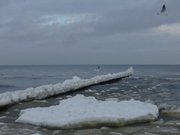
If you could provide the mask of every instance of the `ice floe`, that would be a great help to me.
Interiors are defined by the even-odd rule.
[[[59,129],[74,128],[91,127],[100,126],[121,126],[134,123],[154,121],[158,118],[159,112],[157,106],[149,103],[145,103],[138,101],[134,100],[124,101],[117,102],[119,101],[102,101],[98,100],[93,97],[86,97],[82,95],[77,95],[73,97],[68,99],[62,100],[59,105],[48,107],[41,107],[33,108],[22,110],[19,117],[16,121],[16,122],[27,123],[39,126],[51,128],[61,128]]]
[[[161,104],[159,104],[158,107],[160,111],[168,112],[171,111],[169,112],[173,111],[171,112],[177,111],[180,109],[175,105],[171,105],[164,103]]]
[[[59,83],[52,85],[53,84],[47,85],[45,85],[34,88],[28,88],[24,90],[21,90],[13,92],[7,92],[0,94],[0,107],[1,107],[16,103],[23,101],[28,101],[38,99],[42,99],[59,94],[65,93],[70,91],[74,91],[81,88],[97,84],[113,80],[118,79],[125,77],[127,77],[133,74],[133,68],[130,68],[124,72],[114,73],[115,74],[99,75],[94,77],[90,79],[80,79],[80,78],[76,76],[69,80],[65,80],[63,83]]]
[[[159,105],[158,106],[159,110],[161,113],[165,113],[171,115],[169,114],[173,115],[177,115],[175,116],[179,115],[180,117],[180,108],[175,105],[161,104]]]

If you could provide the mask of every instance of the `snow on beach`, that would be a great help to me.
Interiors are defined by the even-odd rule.
[[[53,84],[40,86],[36,88],[28,88],[24,90],[21,90],[13,92],[7,92],[0,94],[0,107],[2,107],[16,103],[24,101],[28,101],[38,99],[42,99],[59,94],[65,93],[70,91],[74,91],[78,89],[92,85],[101,83],[113,80],[118,79],[125,77],[127,77],[133,74],[133,68],[129,68],[129,69],[123,72],[116,73],[112,74],[102,75],[96,76],[90,79],[80,79],[80,78],[76,76],[69,80],[65,80],[63,83],[59,83],[52,85]]]
[[[93,97],[86,97],[82,95],[77,95],[73,97],[68,99],[62,100],[59,105],[48,107],[40,108],[40,107],[23,110],[21,111],[20,116],[16,121],[17,122],[27,123],[44,127],[53,128],[60,128],[64,129],[69,128],[80,128],[84,127],[105,126],[121,126],[134,123],[152,121],[157,119],[159,112],[157,106],[149,103],[144,103],[139,101],[133,100],[117,102],[119,101],[100,101],[96,99]]]

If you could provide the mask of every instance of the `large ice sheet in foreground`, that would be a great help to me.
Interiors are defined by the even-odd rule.
[[[127,71],[123,72],[116,73],[112,74],[102,75],[96,76],[90,79],[81,79],[78,77],[72,77],[74,78],[70,80],[66,80],[62,83],[58,83],[54,85],[45,85],[35,88],[28,88],[24,90],[21,90],[13,92],[7,92],[0,94],[0,107],[2,107],[19,102],[24,101],[28,101],[36,99],[42,99],[47,97],[52,96],[63,93],[76,90],[80,88],[81,88],[96,84],[109,81],[116,79],[121,79],[119,78],[127,77],[133,74],[133,68],[129,68]]]
[[[49,107],[39,108],[41,107],[23,110],[21,111],[20,116],[16,121],[17,122],[27,123],[44,127],[53,128],[60,128],[64,129],[69,128],[80,128],[84,127],[105,126],[120,126],[124,125],[129,124],[152,121],[157,119],[159,112],[157,106],[149,103],[144,103],[139,101],[133,100],[117,102],[119,101],[100,101],[96,99],[93,97],[86,97],[82,95],[77,95],[77,96],[61,101],[59,105]]]

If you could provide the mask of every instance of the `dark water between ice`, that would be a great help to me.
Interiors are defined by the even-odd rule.
[[[133,76],[114,83],[94,86],[80,91],[55,97],[40,101],[35,101],[18,104],[10,107],[4,110],[0,110],[0,135],[23,134],[27,134],[27,135],[40,132],[42,135],[55,134],[75,134],[78,130],[59,131],[43,129],[35,126],[21,124],[13,122],[17,119],[20,110],[25,108],[41,106],[49,106],[57,103],[61,100],[77,94],[82,94],[88,96],[94,96],[98,99],[105,100],[109,98],[112,100],[115,98],[119,100],[130,99],[132,98],[143,101],[150,100],[156,104],[166,103],[172,105],[180,106],[180,66],[157,66],[148,66],[132,65],[135,71]],[[32,87],[36,87],[41,85],[50,84],[54,84],[72,78],[72,76],[78,76],[82,78],[90,78],[97,75],[105,74],[110,73],[114,73],[125,70],[130,66],[127,65],[123,66],[101,66],[100,71],[96,71],[97,66],[0,66],[0,93],[8,91],[13,91],[27,88]],[[143,127],[143,133],[147,132],[144,129],[147,125],[145,123],[144,125],[136,126],[138,128]],[[179,127],[176,125],[172,125],[172,128],[179,130]],[[110,134],[110,131],[103,131],[102,134]],[[121,130],[121,128],[116,129],[112,129],[112,133],[115,130]],[[167,134],[176,134],[176,132],[171,133],[167,132]],[[149,128],[153,128],[153,125],[149,126],[148,124]],[[137,134],[140,134],[141,132],[137,130]],[[126,134],[132,134],[130,133],[123,133]]]

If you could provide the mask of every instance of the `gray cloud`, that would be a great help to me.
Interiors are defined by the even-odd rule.
[[[91,64],[95,63],[110,64],[154,64],[167,64],[169,63],[180,64],[176,57],[179,57],[179,36],[173,37],[172,35],[168,35],[151,30],[163,24],[175,24],[180,22],[179,13],[180,0],[166,1],[169,16],[159,16],[157,15],[164,1],[162,0],[137,0],[136,2],[133,0],[85,0],[87,1],[81,0],[32,0],[20,0],[16,1],[12,0],[2,0],[0,3],[0,55],[0,64],[81,64]],[[148,57],[141,57],[144,55]]]

